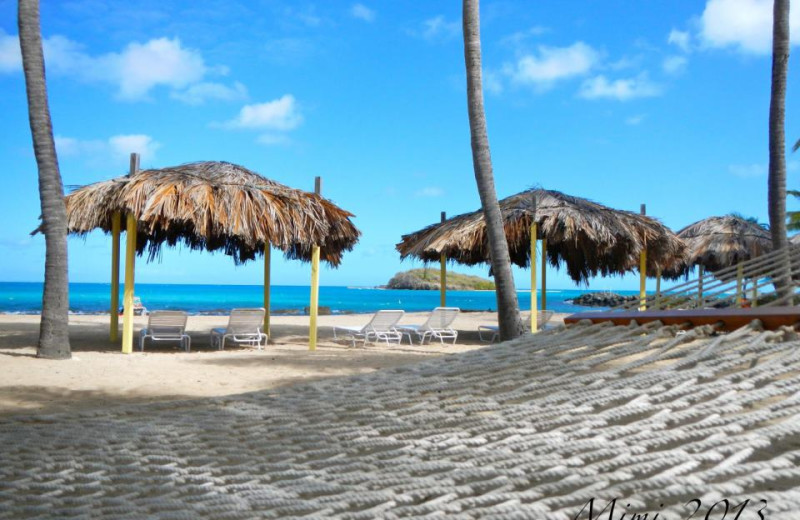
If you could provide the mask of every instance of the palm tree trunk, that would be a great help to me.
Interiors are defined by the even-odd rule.
[[[512,339],[521,335],[524,329],[520,315],[507,242],[495,189],[483,100],[480,34],[479,0],[463,0],[463,27],[467,84],[467,95],[474,171],[486,223],[487,234],[496,289],[499,328],[501,340]]]
[[[28,100],[29,118],[38,173],[42,221],[46,244],[45,273],[40,331],[37,356],[50,359],[67,359],[71,357],[68,333],[68,308],[67,221],[62,182],[58,165],[48,104],[40,27],[39,0],[19,0],[18,15],[19,37]]]
[[[790,41],[789,26],[790,0],[774,0],[773,13],[773,46],[771,91],[769,125],[769,164],[768,197],[770,228],[774,250],[778,250],[788,246],[786,230],[786,195],[785,129],[784,127],[787,78]],[[776,281],[776,287],[782,295],[788,294],[791,289],[790,267],[787,259],[786,265],[782,265],[780,276]]]

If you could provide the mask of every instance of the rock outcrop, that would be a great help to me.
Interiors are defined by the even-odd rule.
[[[610,292],[594,292],[590,293],[586,293],[572,300],[573,305],[577,305],[595,307],[613,307],[624,303],[636,301],[638,297],[633,295],[629,296],[625,296]]]

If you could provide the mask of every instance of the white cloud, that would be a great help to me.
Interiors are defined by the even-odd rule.
[[[123,52],[118,54],[110,54],[102,58],[109,63],[113,75],[116,71],[120,97],[124,99],[137,99],[146,96],[150,89],[158,85],[165,85],[175,88],[181,88],[202,80],[207,70],[200,52],[184,49],[178,39],[158,38],[144,44],[130,43]]]
[[[376,19],[376,14],[375,10],[371,9],[360,3],[357,3],[352,5],[350,12],[352,16],[358,19],[368,22],[372,22]]]
[[[750,178],[766,176],[768,172],[768,167],[763,164],[735,164],[728,167],[730,173],[735,176],[742,178]]]
[[[584,75],[590,71],[599,61],[600,57],[599,53],[583,42],[577,42],[567,47],[552,47],[540,46],[537,54],[523,55],[514,65],[506,65],[505,71],[515,83],[527,85],[534,85],[541,88],[547,88],[557,81],[562,79]]]
[[[62,136],[55,136],[55,141],[58,154],[63,157],[83,157],[100,164],[111,162],[115,164],[125,164],[128,160],[131,153],[139,153],[141,162],[144,163],[152,161],[161,145],[150,136],[142,134],[114,135],[106,140],[83,140]]]
[[[632,126],[636,126],[640,124],[646,118],[645,114],[639,114],[637,115],[631,116],[627,118],[626,117],[625,123],[628,125]]]
[[[59,35],[42,40],[47,70],[50,74],[69,77],[88,83],[107,83],[116,86],[118,98],[128,101],[144,100],[155,87],[166,87],[171,89],[173,98],[192,104],[198,104],[208,99],[229,100],[243,99],[243,87],[240,83],[229,87],[215,83],[203,81],[206,76],[212,74],[224,75],[228,70],[224,67],[207,67],[200,51],[184,48],[179,39],[159,38],[142,43],[134,42],[127,45],[122,51],[96,55],[89,54],[81,44]],[[22,69],[17,37],[0,34],[0,72],[14,72]]]
[[[683,56],[676,56],[669,56],[664,59],[662,63],[662,67],[664,71],[668,74],[672,75],[676,75],[682,73],[685,69],[688,62],[687,58]]]
[[[21,57],[18,37],[5,34],[1,29],[0,31],[0,73],[14,72],[21,69]]]
[[[621,101],[626,101],[631,99],[656,96],[661,93],[661,89],[650,81],[645,73],[643,73],[634,78],[620,79],[610,81],[603,74],[584,81],[579,92],[579,96],[588,99],[615,99]]]
[[[232,86],[228,86],[220,83],[208,82],[193,84],[183,91],[175,91],[171,93],[171,97],[178,100],[191,105],[200,105],[204,103],[208,100],[233,101],[240,101],[246,99],[248,95],[246,87],[239,82],[235,82]]]
[[[681,51],[686,52],[690,52],[690,33],[687,31],[681,31],[676,29],[672,29],[669,34],[668,39],[668,43],[676,45]]]
[[[265,129],[284,131],[291,130],[300,125],[303,119],[294,97],[288,94],[278,99],[263,103],[245,105],[236,118],[221,125],[226,128]]]
[[[141,134],[135,134],[131,135],[122,135],[112,136],[108,141],[110,151],[112,155],[118,159],[125,159],[129,158],[131,153],[139,153],[141,162],[148,162],[154,158],[156,151],[161,147],[160,143],[156,142],[150,136]]]
[[[412,35],[431,41],[435,40],[452,38],[460,32],[461,25],[458,20],[452,21],[448,21],[444,16],[440,15],[435,17],[430,18],[423,21],[420,28],[410,31]]]
[[[433,186],[429,186],[421,189],[415,192],[415,196],[420,197],[439,197],[444,195],[444,190],[438,187]]]
[[[708,0],[704,11],[700,19],[700,37],[705,44],[711,47],[734,47],[745,53],[762,54],[767,54],[771,52],[772,31],[772,18],[773,0]],[[794,8],[790,13],[790,25],[791,39],[793,44],[800,42],[800,10]]]

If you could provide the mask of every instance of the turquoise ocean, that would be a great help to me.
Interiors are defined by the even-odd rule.
[[[227,314],[231,309],[241,307],[259,307],[263,305],[263,287],[255,285],[196,285],[136,284],[136,295],[149,310],[180,309],[192,314]],[[370,313],[383,309],[402,309],[408,312],[428,311],[439,305],[439,291],[389,290],[371,287],[355,287],[321,286],[320,291],[320,306],[329,307],[333,314],[358,313]],[[0,282],[0,313],[40,313],[43,284],[30,282]],[[70,283],[70,308],[72,313],[83,314],[109,313],[110,284]],[[303,314],[309,302],[310,288],[306,286],[273,286],[271,292],[271,309],[274,314]],[[497,310],[494,291],[447,291],[447,304],[468,311]],[[572,305],[569,300],[588,291],[584,290],[547,290],[548,308],[558,312],[579,312],[590,308]],[[522,311],[530,309],[530,291],[520,291],[518,295]],[[637,294],[632,291],[616,291],[621,294]]]

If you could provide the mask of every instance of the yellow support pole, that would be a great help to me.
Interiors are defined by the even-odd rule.
[[[699,268],[698,291],[698,308],[702,308],[704,306],[703,291],[704,266],[700,264]]]
[[[546,292],[546,278],[547,256],[547,243],[546,239],[541,239],[541,257],[542,255],[541,262],[542,266],[541,275],[541,307],[542,311],[546,310],[546,299],[547,301]]]
[[[737,274],[736,297],[736,306],[741,308],[742,304],[742,299],[743,293],[742,289],[743,279],[743,265],[740,261],[737,266]]]
[[[758,279],[757,277],[752,279],[752,300],[751,307],[755,309],[758,305]]]
[[[119,282],[120,246],[121,216],[119,212],[115,212],[112,217],[112,252],[111,283],[110,306],[110,341],[117,342],[119,338]]]
[[[265,244],[264,257],[264,302],[265,314],[263,326],[263,331],[271,340],[270,319],[270,296],[271,287],[270,283],[271,255],[271,247],[269,243]]]
[[[137,221],[134,215],[127,213],[126,241],[125,282],[123,300],[123,327],[122,352],[128,354],[132,353],[133,347],[133,310],[134,288],[134,274],[137,230]],[[131,152],[130,161],[129,177],[135,176],[139,169],[139,154]]]
[[[311,293],[310,298],[310,315],[309,338],[309,351],[315,351],[317,344],[317,328],[318,306],[319,278],[320,246],[314,245],[312,249]],[[321,191],[321,177],[315,177],[315,194],[320,195]]]
[[[132,214],[127,214],[126,245],[125,273],[123,305],[124,305],[123,326],[122,352],[126,354],[132,353],[133,347],[133,310],[134,288],[134,272],[136,245],[136,219]]]
[[[536,294],[537,290],[536,269],[536,252],[537,224],[535,220],[531,224],[530,250],[531,274],[531,332],[534,333],[538,331],[538,319],[537,298]]]
[[[446,257],[444,252],[442,252],[440,258],[440,306],[445,307],[446,305]],[[446,212],[442,211],[441,214],[441,221],[442,223],[446,221]]]
[[[661,296],[660,292],[661,288],[661,271],[660,267],[657,268],[656,285],[655,304],[656,310],[660,310],[661,300]]]
[[[645,246],[640,254],[640,263],[639,267],[640,275],[640,289],[639,293],[640,301],[639,311],[646,311],[646,260],[647,252],[645,243]],[[642,216],[646,214],[646,208],[645,204],[641,204],[640,212]]]

